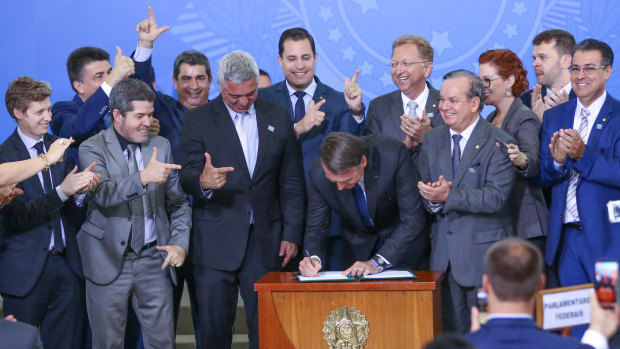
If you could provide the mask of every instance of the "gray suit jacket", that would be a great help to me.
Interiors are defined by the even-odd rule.
[[[516,236],[527,239],[546,235],[548,220],[548,211],[541,187],[533,183],[532,179],[537,177],[540,169],[539,150],[540,121],[534,112],[524,104],[520,98],[515,98],[500,128],[517,140],[518,145],[521,151],[525,153],[528,159],[528,167],[524,170],[514,169],[519,173],[509,200],[509,205],[513,218],[513,229]],[[495,110],[486,118],[490,123],[496,116]]]
[[[437,127],[428,131],[422,144],[418,165],[419,177],[424,183],[437,181],[441,174],[452,184],[448,198],[439,211],[435,213],[436,219],[432,226],[430,269],[446,271],[450,263],[454,278],[461,286],[475,286],[481,284],[483,271],[483,256],[492,243],[512,234],[512,218],[508,209],[507,202],[516,178],[514,167],[508,158],[496,145],[496,137],[507,143],[515,142],[509,135],[480,118],[463,150],[459,166],[455,175],[452,174],[451,138],[448,126]],[[432,212],[428,200],[423,200],[428,210]]]
[[[142,195],[148,195],[155,222],[157,233],[157,245],[178,245],[187,251],[189,243],[189,236],[191,225],[191,212],[187,200],[178,183],[178,172],[173,170],[165,183],[142,186],[139,173],[129,174],[127,163],[114,130],[110,127],[85,141],[80,146],[80,161],[84,164],[97,163],[93,171],[101,175],[101,180],[89,195],[88,217],[77,236],[78,243],[81,254],[85,277],[95,284],[107,284],[113,281],[121,271],[121,264],[132,224],[130,200]],[[158,151],[157,161],[173,163],[169,141],[162,137],[149,135],[148,139],[140,147],[145,168],[153,153],[153,147],[157,147]],[[177,282],[173,268],[169,267],[173,282]],[[162,262],[166,255],[162,251]]]
[[[0,317],[0,349],[43,349],[42,343],[38,332],[37,328],[28,324],[21,322],[16,322],[5,320]]]
[[[366,134],[383,134],[395,138],[401,142],[405,137],[404,132],[400,129],[401,121],[400,117],[404,114],[403,103],[400,89],[378,97],[370,102],[367,115],[367,119]],[[439,91],[435,89],[427,82],[429,90],[429,94],[425,108],[428,115],[431,121],[432,128],[439,126],[444,125],[444,121],[438,109],[439,103]]]

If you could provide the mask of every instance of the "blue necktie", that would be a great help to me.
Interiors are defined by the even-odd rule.
[[[364,193],[360,185],[356,184],[353,188],[353,192],[358,210],[364,223],[367,227],[372,228],[374,225],[369,214],[367,203]]]
[[[60,252],[64,252],[64,244],[62,239],[61,220],[59,209],[55,209],[49,213],[52,219],[53,239],[54,243],[53,248]],[[42,177],[44,186],[44,192],[47,193],[53,190],[51,179],[51,167],[50,170],[41,172]],[[43,142],[41,141],[36,143],[34,147],[36,149],[38,154],[45,154],[43,147]]]
[[[303,98],[304,97],[306,93],[303,91],[296,91],[298,92],[294,92],[294,94],[297,98],[297,100],[295,106],[294,122],[296,123],[298,122],[304,117],[305,113],[305,106]]]
[[[460,141],[462,138],[462,136],[458,134],[454,134],[452,137],[453,141],[452,163],[452,167],[453,177],[456,175],[457,169],[460,162],[461,152],[460,145]]]

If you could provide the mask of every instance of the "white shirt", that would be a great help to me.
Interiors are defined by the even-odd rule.
[[[459,134],[462,136],[462,137],[459,143],[461,151],[461,158],[462,156],[464,151],[467,143],[475,127],[479,121],[481,116],[477,116],[474,122]],[[451,129],[449,129],[451,138],[452,139],[452,136],[459,133]],[[453,140],[451,140],[451,155],[454,148],[454,144]]]
[[[306,113],[309,108],[317,87],[317,84],[314,78],[313,78],[310,84],[304,91],[306,93],[303,98],[304,102],[304,110]],[[292,88],[287,80],[286,85],[293,108],[293,110],[298,98],[294,93],[297,92],[293,87]]]
[[[430,92],[427,84],[425,82],[425,87],[418,97],[413,100],[417,103],[416,114],[417,118],[422,118],[424,109],[425,109],[428,97]],[[401,95],[403,103],[403,110],[408,116],[409,112],[409,108],[408,103],[412,100],[401,91]]]

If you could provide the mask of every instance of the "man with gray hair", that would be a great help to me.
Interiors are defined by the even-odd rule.
[[[173,164],[170,145],[164,137],[149,135],[148,128],[152,125],[154,93],[148,85],[136,79],[125,79],[115,85],[110,93],[110,107],[113,126],[82,143],[80,147],[80,159],[86,163],[97,163],[93,171],[101,176],[101,182],[89,193],[88,219],[82,226],[77,238],[86,280],[86,303],[93,336],[93,348],[122,348],[128,307],[126,299],[130,298],[135,312],[141,323],[145,348],[173,348],[174,342],[172,299],[172,283],[176,283],[175,269],[183,264],[188,249],[191,215],[186,196],[179,186],[177,171],[181,166]]]
[[[418,186],[426,207],[435,217],[431,235],[431,250],[430,269],[446,271],[442,287],[442,313],[444,330],[465,333],[469,330],[469,309],[475,302],[477,289],[480,285],[483,271],[482,262],[484,254],[493,242],[512,235],[512,220],[506,204],[516,177],[509,158],[496,145],[496,139],[509,143],[514,143],[512,137],[481,118],[480,113],[484,104],[484,87],[482,81],[470,71],[458,70],[446,75],[441,89],[439,106],[445,125],[431,129],[426,133],[418,160],[419,181]]]
[[[202,339],[206,348],[230,348],[238,289],[244,301],[251,348],[258,348],[258,321],[257,296],[253,289],[255,282],[269,271],[276,271],[287,264],[297,253],[303,232],[305,194],[301,160],[298,155],[292,121],[286,109],[270,102],[257,98],[259,69],[251,55],[242,51],[233,51],[219,60],[218,79],[221,95],[212,101],[187,112],[181,134],[181,149],[182,159],[181,184],[184,190],[194,197],[193,210],[196,223],[193,235],[193,257]]]

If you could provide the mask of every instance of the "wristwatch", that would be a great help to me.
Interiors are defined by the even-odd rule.
[[[375,261],[373,262],[381,268],[377,268],[381,270],[378,271],[382,271],[391,267],[393,266],[390,264],[384,259],[377,255],[376,255],[371,258],[371,261]]]

